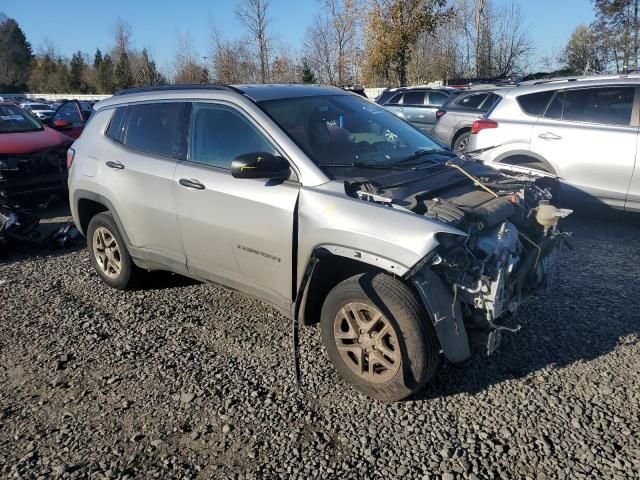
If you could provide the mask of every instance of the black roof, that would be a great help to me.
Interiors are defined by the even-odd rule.
[[[246,96],[254,101],[272,100],[297,97],[325,95],[346,95],[351,94],[339,88],[330,86],[306,84],[266,84],[244,85],[199,84],[181,84],[179,85],[172,85],[141,87],[128,89],[117,92],[113,95],[118,96],[139,93],[169,91],[196,90],[222,90],[233,91]]]

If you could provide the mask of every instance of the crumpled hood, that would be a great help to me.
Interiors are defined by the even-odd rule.
[[[0,133],[0,155],[5,154],[24,154],[35,153],[44,150],[59,148],[73,143],[73,139],[55,130],[46,127],[42,130],[29,132]]]

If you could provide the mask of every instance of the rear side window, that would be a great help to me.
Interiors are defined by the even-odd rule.
[[[124,129],[124,122],[126,115],[127,107],[118,107],[113,114],[109,125],[105,134],[110,138],[118,142],[122,142],[122,136]]]
[[[563,120],[613,125],[630,126],[635,91],[634,87],[607,87],[605,88],[595,88],[567,91],[565,96]]]
[[[545,110],[549,102],[555,91],[546,91],[537,93],[518,96],[517,101],[524,112],[530,115],[540,116]]]
[[[486,98],[488,94],[477,94],[475,95],[471,95],[458,99],[455,103],[456,105],[464,108],[475,109],[479,108],[482,103]]]
[[[442,106],[447,101],[449,97],[445,94],[437,92],[429,92],[428,100],[428,104],[431,106],[438,107]]]
[[[562,119],[563,110],[564,102],[564,92],[558,92],[550,104],[546,111],[544,115],[545,118],[554,119]]]
[[[410,92],[406,92],[403,99],[403,104],[406,105],[420,105],[420,106],[424,105],[425,96],[425,92],[415,91]]]
[[[240,155],[250,153],[263,152],[277,154],[276,150],[254,126],[241,114],[232,108],[226,106],[213,104],[195,104],[192,110],[189,161],[229,169],[233,159]]]
[[[387,103],[390,104],[398,104],[403,95],[402,93],[398,93],[390,99]]]
[[[136,105],[131,106],[122,141],[127,147],[144,152],[169,157],[177,156],[179,148],[183,114],[186,103],[168,102],[166,103],[155,103]]]
[[[490,93],[482,105],[481,109],[486,111],[493,107],[496,104],[503,98],[496,94],[492,93]]]

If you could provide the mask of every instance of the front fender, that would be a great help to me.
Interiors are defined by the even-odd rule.
[[[346,196],[342,183],[330,182],[319,187],[303,187],[300,192],[299,203],[298,265],[297,270],[298,287],[313,251],[317,249],[326,249],[335,254],[351,258],[374,265],[392,274],[401,276],[405,274],[439,244],[436,235],[441,232],[456,235],[466,235],[465,233],[436,221],[414,213]]]

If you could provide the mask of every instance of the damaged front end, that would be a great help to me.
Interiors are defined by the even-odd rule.
[[[516,332],[520,327],[513,324],[513,315],[527,295],[550,289],[557,272],[557,257],[568,236],[558,228],[559,219],[571,214],[570,210],[559,209],[552,205],[549,191],[536,184],[536,178],[522,174],[510,175],[486,170],[474,175],[457,163],[449,162],[447,166],[463,175],[466,181],[451,184],[437,191],[419,192],[400,198],[394,197],[394,203],[415,213],[437,220],[467,235],[437,234],[439,245],[405,276],[417,289],[434,324],[445,355],[453,362],[462,361],[470,355],[469,341],[483,345],[489,355],[498,347],[503,331]],[[361,191],[359,196],[364,197],[369,193]]]

